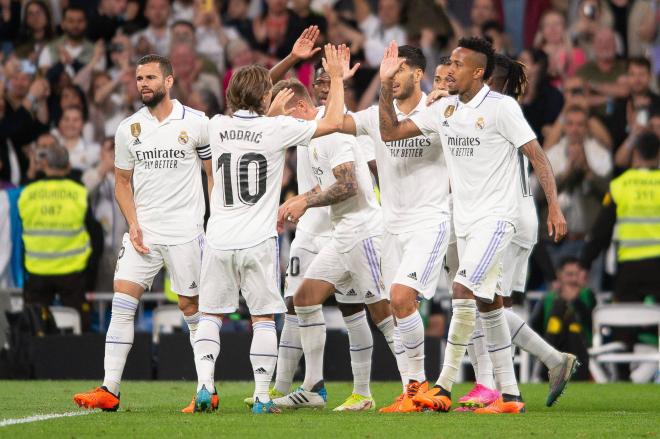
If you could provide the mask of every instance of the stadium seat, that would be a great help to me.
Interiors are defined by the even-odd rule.
[[[63,330],[71,329],[74,335],[79,335],[82,333],[81,328],[81,317],[79,312],[75,308],[62,306],[50,306],[49,309],[52,314],[58,329]]]
[[[183,324],[183,316],[178,306],[179,305],[160,305],[154,309],[153,313],[152,340],[154,344],[158,344],[159,340],[159,335],[162,333],[172,333],[174,328],[182,328]]]
[[[603,383],[610,381],[611,374],[607,374],[603,366],[616,363],[650,362],[657,363],[660,371],[660,344],[651,352],[626,352],[622,342],[603,343],[603,327],[640,327],[657,326],[660,336],[660,306],[650,305],[639,303],[627,303],[625,304],[610,304],[597,306],[593,313],[593,337],[592,348],[589,349],[590,361],[589,369],[596,382]]]

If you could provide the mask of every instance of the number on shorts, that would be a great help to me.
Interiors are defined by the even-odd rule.
[[[300,273],[300,262],[298,257],[294,256],[290,258],[290,272],[291,276],[298,276]]]
[[[262,154],[256,153],[247,153],[239,157],[237,165],[237,176],[238,194],[240,201],[244,204],[252,205],[257,203],[265,194],[267,185],[267,160]],[[224,206],[234,206],[234,200],[231,171],[231,153],[224,153],[218,158],[216,171],[220,171],[222,178],[221,180],[224,188]],[[256,181],[256,190],[253,194],[250,190],[250,181]]]

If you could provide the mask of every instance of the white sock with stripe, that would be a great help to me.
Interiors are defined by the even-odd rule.
[[[474,345],[473,339],[473,337],[467,347],[467,354],[474,371],[475,381],[476,383],[478,379],[478,363]]]
[[[119,292],[115,292],[112,303],[112,311],[110,323],[107,331],[105,344],[104,367],[105,372],[103,384],[113,394],[118,395],[122,376],[126,361],[134,340],[134,325],[135,313],[139,304],[139,300],[129,295]]]
[[[377,327],[383,334],[387,343],[395,358],[400,375],[404,391],[405,391],[405,387],[408,382],[407,369],[408,358],[402,343],[400,332],[397,326],[395,326],[394,317],[390,316],[378,323]]]
[[[560,352],[549,344],[538,334],[531,328],[511,309],[505,309],[504,313],[511,333],[511,341],[517,346],[538,358],[546,367],[550,369],[559,365],[562,361],[562,356]]]
[[[189,316],[184,315],[183,318],[187,325],[189,332],[189,338],[191,346],[194,350],[194,344],[196,332],[199,324],[199,320],[201,316],[201,312],[197,312]]]
[[[250,358],[254,374],[255,386],[253,397],[258,399],[262,402],[270,401],[269,388],[276,365],[278,352],[277,343],[277,335],[274,321],[259,321],[253,323],[253,335],[250,353]]]
[[[275,389],[279,392],[285,394],[289,393],[297,367],[303,354],[298,323],[298,317],[295,315],[285,314],[285,318],[283,327],[280,338],[276,372]]]
[[[370,387],[370,381],[373,346],[373,337],[366,316],[366,312],[363,310],[355,314],[343,317],[348,333],[350,348],[351,365],[354,385],[353,393],[365,396],[371,396]]]
[[[517,384],[513,363],[511,351],[511,336],[504,313],[503,307],[489,312],[480,313],[481,321],[492,363],[495,380],[499,390],[504,394],[518,396],[520,393]]]
[[[319,381],[323,380],[323,360],[326,337],[326,328],[321,305],[313,305],[311,306],[295,306],[294,308],[297,315],[299,323],[301,344],[304,352],[306,368],[304,381],[302,387],[309,392]]]
[[[473,342],[478,365],[478,373],[476,382],[490,389],[494,389],[495,385],[493,373],[493,366],[489,352],[487,342],[483,330],[479,312],[477,312],[476,324],[472,339]]]
[[[213,393],[215,388],[214,381],[215,364],[218,358],[220,351],[220,333],[222,322],[221,317],[210,315],[202,315],[199,322],[194,345],[194,357],[198,380],[197,391],[199,391],[204,385],[209,392]]]
[[[416,309],[411,315],[403,318],[397,318],[398,327],[401,335],[401,340],[407,356],[407,373],[408,379],[420,382],[420,383],[426,380],[424,361],[425,357],[424,344],[424,328],[421,316]]]
[[[476,301],[471,299],[454,299],[452,302],[452,316],[448,333],[448,338],[444,358],[443,366],[437,384],[450,393],[453,385],[457,378],[459,368],[469,342],[474,331],[476,320]]]

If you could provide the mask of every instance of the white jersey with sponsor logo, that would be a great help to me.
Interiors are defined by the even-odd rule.
[[[458,96],[445,97],[410,118],[424,134],[440,133],[449,171],[453,196],[454,220],[457,236],[464,236],[471,225],[482,219],[489,217],[510,222],[514,227],[518,227],[520,184],[518,158],[518,148],[536,137],[523,115],[519,105],[513,98],[492,91],[486,84],[468,103],[460,102]]]
[[[271,237],[277,237],[276,223],[284,166],[285,150],[291,146],[308,144],[316,130],[317,122],[301,120],[286,116],[266,117],[241,109],[232,116],[216,115],[209,121],[209,138],[213,162],[214,187],[211,196],[211,213],[207,227],[207,244],[216,249],[223,250],[241,249],[252,247]]]
[[[336,248],[341,252],[348,252],[357,244],[364,239],[382,234],[382,223],[380,209],[375,196],[370,172],[354,136],[337,133],[313,139],[309,145],[309,156],[313,173],[316,178],[321,189],[325,191],[337,181],[332,170],[343,163],[354,162],[358,190],[357,195],[330,206],[330,212],[333,229],[333,240]]]
[[[173,100],[172,114],[160,122],[144,107],[120,123],[115,136],[115,167],[124,170],[133,170],[134,199],[138,223],[143,233],[143,239],[148,244],[176,245],[191,241],[203,232],[203,219],[205,207],[201,176],[201,159],[209,159],[208,140],[208,119],[203,113],[180,104],[177,100]]]
[[[384,225],[389,233],[398,234],[436,226],[443,221],[449,219],[448,195],[449,191],[449,179],[438,132],[430,132],[413,138],[390,142],[383,142],[380,135],[378,106],[373,106],[368,109],[351,114],[355,122],[357,135],[368,135],[375,142],[375,153],[378,169]],[[420,113],[425,107],[426,94],[423,94],[418,104],[408,116],[399,110],[395,103],[398,120]]]
[[[538,216],[530,185],[529,170],[529,159],[520,151],[518,151],[518,165],[520,186],[517,192],[518,196],[518,201],[519,223],[514,236],[512,242],[523,248],[530,249],[535,245],[538,239]]]

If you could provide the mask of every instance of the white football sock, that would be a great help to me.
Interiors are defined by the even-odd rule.
[[[371,396],[370,387],[370,380],[372,359],[373,343],[373,337],[366,316],[366,312],[363,310],[355,314],[343,317],[348,332],[350,348],[351,365],[354,385],[353,393],[365,396]]]
[[[319,381],[323,380],[323,360],[326,337],[326,328],[321,305],[313,305],[311,306],[295,306],[294,308],[299,320],[300,336],[305,359],[306,368],[304,381],[302,387],[309,392]]]
[[[408,379],[420,382],[420,383],[426,380],[424,360],[425,359],[424,342],[424,328],[421,316],[416,309],[411,315],[403,318],[397,318],[397,322],[404,348],[408,359],[407,366],[407,373]]]
[[[298,323],[298,316],[286,314],[279,344],[279,350],[277,362],[275,388],[279,392],[285,394],[289,393],[297,367],[303,354]]]
[[[220,351],[220,332],[222,324],[221,318],[213,315],[202,315],[199,322],[194,347],[194,357],[198,380],[197,391],[199,391],[204,385],[209,392],[213,393],[215,388],[214,381],[215,364],[218,358]]]
[[[134,338],[134,325],[135,313],[139,304],[139,300],[129,295],[119,292],[115,292],[112,303],[112,312],[110,322],[106,336],[105,347],[104,366],[105,374],[103,384],[111,393],[118,395],[122,376],[127,357],[130,351]]]
[[[538,358],[549,369],[558,366],[562,361],[562,357],[561,353],[549,344],[538,334],[531,328],[511,309],[505,309],[505,315],[511,335],[511,341],[517,346]]]
[[[475,328],[476,318],[476,301],[472,299],[452,299],[452,313],[445,352],[443,366],[437,384],[447,391],[451,392],[453,384],[456,381],[459,369],[468,344]]]
[[[407,355],[402,344],[400,332],[397,326],[395,325],[393,316],[389,316],[377,324],[378,329],[382,332],[395,358],[400,375],[404,391],[405,391],[405,387],[408,382],[407,371]]]
[[[477,312],[477,316],[475,328],[472,339],[474,344],[475,353],[477,358],[478,368],[478,373],[476,382],[490,389],[494,389],[495,385],[493,373],[493,364],[491,360],[485,335],[483,332],[481,320],[479,316],[479,312]]]
[[[199,324],[199,320],[201,316],[201,312],[197,312],[189,316],[184,315],[183,318],[187,325],[189,332],[189,338],[191,346],[194,350],[194,344],[196,332]]]
[[[476,383],[478,379],[478,363],[473,340],[473,336],[470,342],[467,347],[467,354],[474,371],[475,381]]]
[[[480,313],[481,321],[492,363],[496,383],[501,393],[518,396],[520,393],[517,384],[511,352],[511,337],[505,316],[502,308],[487,312]]]
[[[255,390],[253,396],[263,402],[271,401],[268,392],[277,361],[278,348],[277,347],[277,335],[274,321],[258,321],[253,324],[253,337],[250,352],[250,358],[253,370],[255,383]]]

